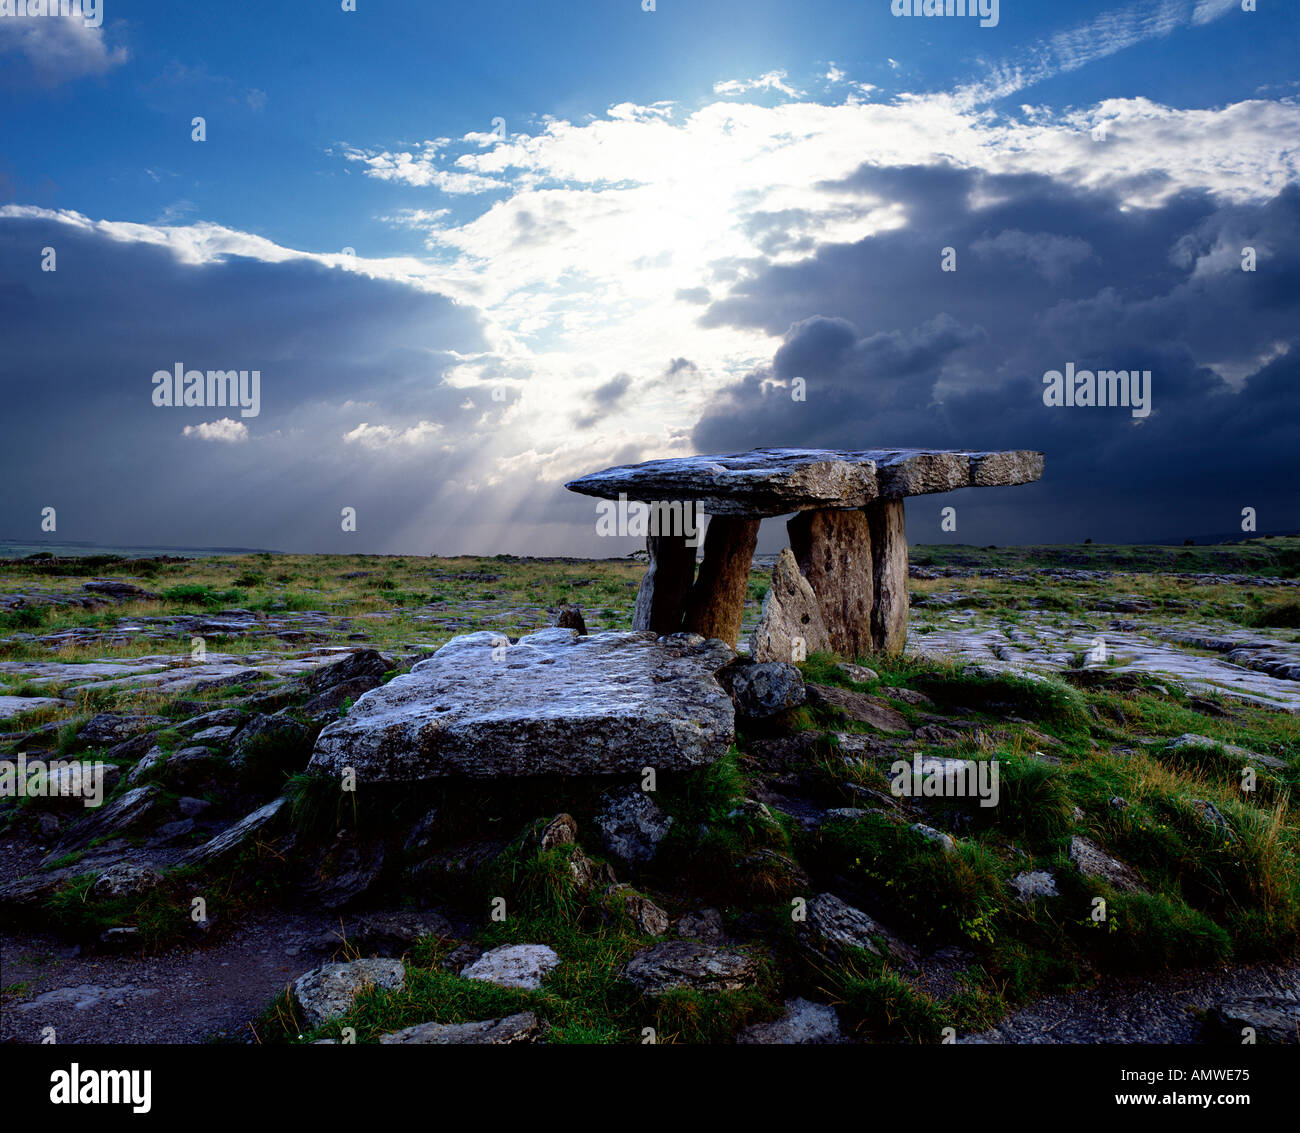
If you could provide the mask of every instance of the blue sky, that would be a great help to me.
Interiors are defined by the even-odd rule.
[[[562,480],[613,462],[760,444],[1043,448],[1049,460],[1044,485],[924,502],[912,538],[925,541],[932,510],[962,500],[961,542],[1138,539],[1232,529],[1241,504],[1259,507],[1263,529],[1300,527],[1294,496],[1278,489],[1296,470],[1297,185],[1299,6],[1266,0],[1252,13],[1235,0],[1000,2],[996,27],[969,17],[894,17],[889,0],[673,3],[410,3],[199,5],[103,0],[102,27],[47,16],[0,16],[0,325],[8,343],[0,374],[9,412],[0,439],[25,476],[0,507],[0,535],[27,539],[43,505],[60,505],[60,538],[341,550],[623,553],[592,537],[591,503],[564,494]],[[1070,361],[1153,367],[1156,410],[1148,421],[1047,411],[1036,394],[1041,373]],[[264,409],[258,418],[150,405],[150,374],[174,363],[262,369]],[[1243,451],[1232,476],[1186,473],[1223,452],[1224,432]],[[789,357],[811,384],[807,407],[791,408]],[[1262,249],[1258,271],[1243,279],[1234,250],[1253,240]],[[337,531],[343,505],[361,513],[355,536]],[[94,498],[103,469],[115,477],[114,503]],[[958,272],[936,273],[943,246],[957,248]],[[58,271],[39,272],[39,251],[58,249]],[[206,118],[207,140],[190,140],[193,116]]]

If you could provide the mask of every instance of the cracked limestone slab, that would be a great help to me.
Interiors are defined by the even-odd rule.
[[[949,491],[957,488],[1014,485],[1040,480],[1043,470],[1043,453],[1027,450],[999,452],[910,449],[838,450],[766,448],[743,453],[672,458],[610,468],[572,480],[565,486],[574,492],[608,499],[627,498],[645,502],[694,500],[710,515],[772,517],[809,509],[862,508],[879,499]]]
[[[651,632],[609,632],[583,636],[570,629],[550,628],[522,637],[513,645],[501,634],[485,631],[456,637],[409,672],[359,697],[346,718],[327,726],[317,740],[310,767],[336,775],[351,766],[362,780],[407,782],[452,776],[488,778],[552,774],[601,775],[639,773],[646,765],[661,770],[687,769],[712,763],[726,752],[734,737],[734,704],[713,674],[735,656],[724,642],[685,633],[659,637]]]

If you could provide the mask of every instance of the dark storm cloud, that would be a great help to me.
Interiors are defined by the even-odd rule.
[[[583,429],[589,428],[607,416],[621,403],[633,383],[631,377],[626,374],[619,374],[596,388],[590,395],[592,407],[588,413],[579,415],[575,420],[576,427]]]
[[[462,467],[470,440],[456,454],[417,440],[461,437],[482,414],[502,411],[483,395],[472,412],[460,408],[468,393],[443,382],[454,352],[485,349],[477,315],[444,297],[302,259],[273,263],[237,257],[201,265],[181,262],[166,249],[43,218],[0,219],[0,324],[6,329],[0,379],[5,408],[0,433],[11,475],[0,507],[0,535],[32,538],[43,506],[58,507],[58,537],[116,543],[133,541],[312,548],[340,545],[339,508],[354,505],[371,550],[436,507],[428,522],[451,521],[463,501],[439,499],[438,485]],[[187,369],[261,370],[261,412],[244,418],[239,408],[157,408],[152,402],[152,375],[179,362]],[[183,436],[183,428],[230,418],[247,430],[248,439],[234,444]],[[57,271],[40,270],[44,247],[56,249]]]
[[[1203,194],[1183,194],[1154,209],[1122,208],[1116,195],[1082,192],[1038,176],[992,176],[945,166],[863,170],[829,188],[902,204],[908,224],[850,245],[831,246],[799,264],[764,267],[703,313],[705,325],[761,329],[785,337],[771,363],[717,394],[691,434],[698,452],[727,451],[757,446],[1035,448],[1048,456],[1042,485],[924,498],[908,508],[929,526],[917,538],[938,538],[938,508],[959,504],[958,540],[1153,539],[1238,529],[1242,507],[1257,507],[1261,530],[1300,527],[1295,485],[1300,465],[1300,188],[1292,185],[1262,205],[1221,205]],[[1043,374],[1072,362],[1080,369],[1152,370],[1153,412],[1139,421],[1125,408],[1054,408],[1043,405]],[[1257,271],[1240,270],[1245,246],[1257,249]],[[945,247],[955,252],[957,271],[940,270]],[[795,376],[806,381],[806,401],[793,399]]]

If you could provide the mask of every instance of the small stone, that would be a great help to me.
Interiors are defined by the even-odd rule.
[[[937,843],[945,854],[955,853],[957,848],[954,839],[948,834],[921,823],[914,823],[909,828],[927,840]]]
[[[827,1005],[814,1003],[800,997],[785,1001],[785,1012],[781,1019],[769,1023],[757,1024],[744,1028],[736,1037],[736,1043],[747,1045],[822,1045],[841,1044],[847,1041],[840,1029],[838,1015],[834,1008]]]
[[[1052,873],[1045,871],[1021,871],[1009,883],[1022,902],[1030,903],[1036,898],[1058,897],[1059,895]]]
[[[120,862],[103,871],[91,886],[90,896],[96,900],[109,900],[141,894],[156,886],[161,880],[161,875],[147,863],[137,865],[125,862]]]
[[[1146,890],[1135,870],[1126,864],[1110,856],[1095,843],[1079,836],[1073,836],[1070,843],[1069,858],[1084,876],[1104,880],[1121,891],[1141,892]]]
[[[714,945],[724,943],[726,936],[723,919],[720,911],[715,908],[707,908],[698,912],[686,914],[679,919],[676,925],[676,932],[679,938]]]
[[[535,944],[518,944],[499,947],[487,952],[459,973],[463,978],[488,982],[501,987],[537,990],[545,976],[560,964],[560,956],[548,946]]]
[[[879,675],[876,671],[864,666],[852,663],[844,662],[836,666],[837,670],[849,680],[855,683],[866,684],[879,680]]]

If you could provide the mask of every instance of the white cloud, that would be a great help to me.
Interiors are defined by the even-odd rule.
[[[713,93],[726,96],[740,94],[754,90],[774,90],[793,97],[799,97],[802,93],[786,83],[787,73],[783,70],[776,70],[767,72],[755,79],[743,80],[728,80],[714,83]]]
[[[87,27],[82,15],[63,16],[7,16],[0,19],[0,55],[17,54],[24,58],[32,79],[39,85],[48,87],[87,76],[101,75],[128,60],[129,52],[123,45],[109,49],[101,27]]]
[[[183,427],[182,436],[193,437],[203,441],[226,443],[243,443],[249,441],[249,433],[246,425],[242,422],[229,418],[223,418],[216,421]]]
[[[957,89],[955,96],[961,104],[973,106],[999,99],[1058,74],[1070,72],[1147,40],[1166,36],[1180,27],[1211,22],[1232,10],[1235,5],[1224,0],[1140,0],[1124,8],[1104,12],[1086,22],[1054,34],[1027,56],[995,65],[984,79]]]
[[[441,424],[421,419],[417,424],[403,429],[385,425],[373,425],[363,422],[342,436],[345,442],[359,444],[366,448],[377,449],[393,448],[400,446],[413,446],[426,444],[435,438],[442,430]]]

